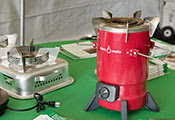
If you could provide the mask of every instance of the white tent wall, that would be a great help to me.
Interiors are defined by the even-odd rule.
[[[26,0],[25,13],[26,14],[25,21],[25,43],[28,45],[33,38],[35,43],[39,43],[55,41],[70,40],[74,40],[84,35],[94,33],[91,23],[91,18],[93,17],[102,16],[102,11],[105,10],[111,11],[113,14],[113,16],[131,16],[137,10],[141,9],[143,14],[142,13],[142,17],[151,16],[159,16],[160,14],[159,0]],[[5,34],[18,33],[18,37],[20,33],[20,0],[0,0],[0,33]],[[20,40],[18,40],[19,45]]]

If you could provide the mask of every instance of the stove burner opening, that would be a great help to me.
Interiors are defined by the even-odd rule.
[[[138,22],[136,20],[130,19],[115,19],[110,22],[120,24],[122,25],[126,25],[128,22],[130,26],[131,25],[135,24],[135,26]]]

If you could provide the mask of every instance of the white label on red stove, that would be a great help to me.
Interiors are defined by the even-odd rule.
[[[121,54],[123,52],[119,50],[112,50],[108,44],[108,47],[106,48],[100,47],[100,50],[107,52],[108,54],[112,53]]]

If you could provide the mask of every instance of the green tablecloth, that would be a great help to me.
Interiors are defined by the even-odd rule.
[[[61,102],[61,108],[54,108],[46,107],[46,110],[54,110],[63,116],[69,117],[78,120],[120,120],[120,112],[116,111],[109,110],[101,107],[94,111],[88,112],[84,112],[84,108],[88,102],[95,90],[97,79],[94,74],[94,70],[96,67],[96,58],[92,58],[79,60],[73,60],[59,53],[59,57],[65,59],[69,62],[69,68],[70,76],[74,77],[75,82],[71,85],[52,92],[48,93],[44,95],[44,99],[48,101],[53,100]],[[135,120],[149,117],[154,118],[175,118],[175,72],[169,69],[169,74],[165,76],[152,80],[147,83],[147,90],[151,92],[152,95],[157,102],[160,107],[160,112],[154,112],[150,111],[145,108],[140,109],[135,111],[130,111],[128,114],[128,120]],[[0,117],[0,120],[31,120],[43,112],[37,113],[35,109],[30,111],[24,112],[16,112],[8,110],[6,112],[3,116]],[[10,97],[9,100],[8,106],[14,108],[27,108],[36,104],[35,99],[23,100],[18,100]],[[60,46],[61,44],[70,43],[73,41],[69,41],[65,42],[56,42],[44,44],[40,46],[51,47]]]

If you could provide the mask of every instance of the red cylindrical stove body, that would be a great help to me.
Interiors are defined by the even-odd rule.
[[[122,33],[112,32],[101,29],[99,29],[98,34],[98,38],[97,42],[98,46],[97,59],[97,72],[98,82],[102,82],[107,83],[113,85],[118,85],[119,87],[119,98],[115,101],[114,102],[110,102],[100,99],[98,101],[99,105],[103,107],[108,109],[120,111],[121,109],[121,100],[127,100],[128,104],[128,110],[135,110],[140,108],[144,106],[145,104],[145,99],[147,90],[146,89],[146,82],[148,74],[148,58],[134,54],[134,51],[147,55],[149,54],[150,44],[149,29],[140,31],[128,33],[128,37],[127,42],[125,41],[126,39],[126,35],[127,33]]]

